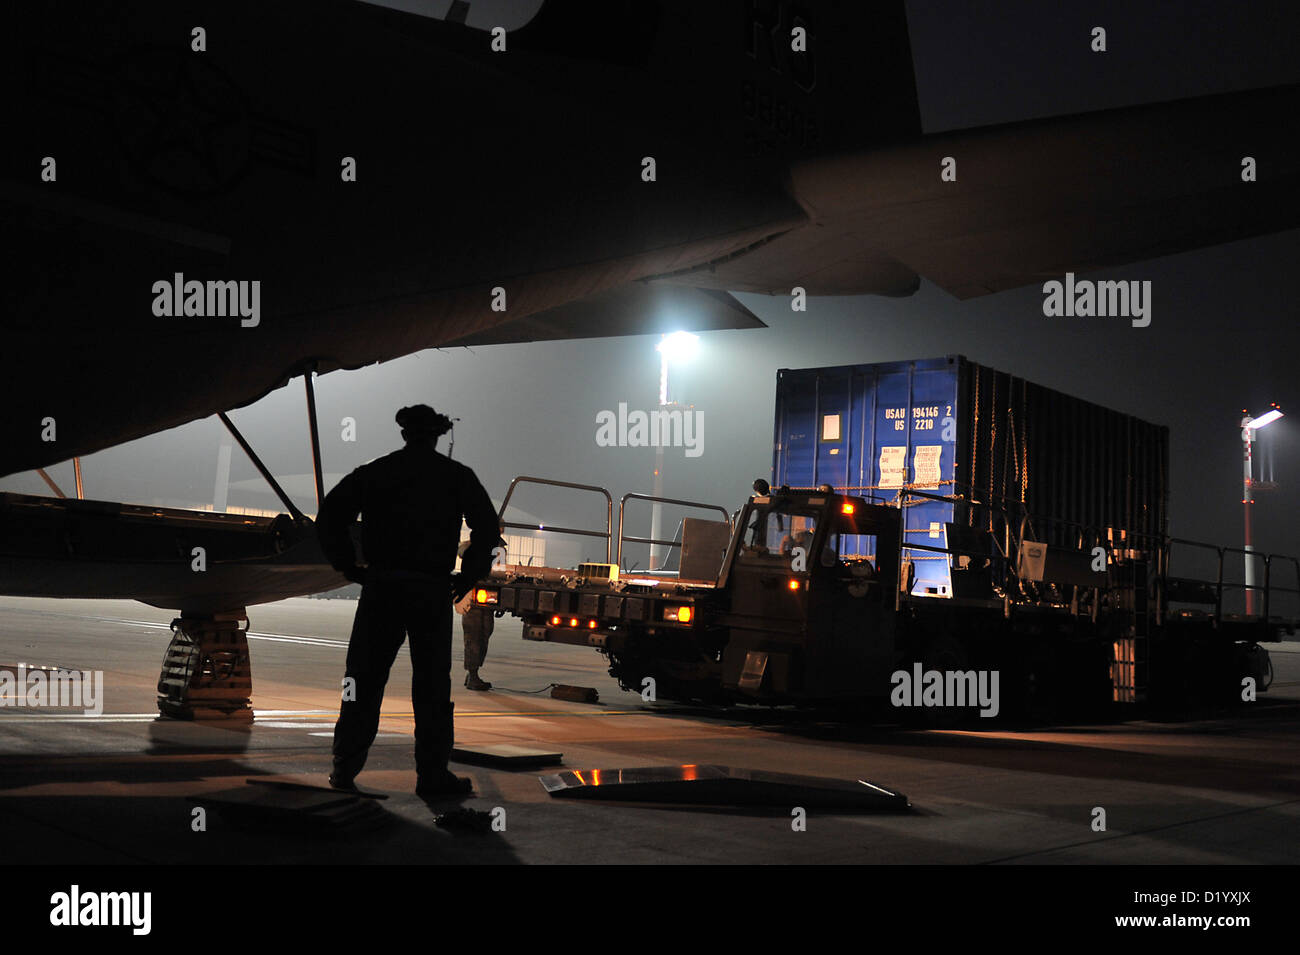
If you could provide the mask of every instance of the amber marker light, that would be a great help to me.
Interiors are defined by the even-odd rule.
[[[557,616],[553,616],[550,621],[552,626],[559,626],[561,622],[560,618]]]
[[[841,510],[843,514],[848,515],[852,515],[855,510],[854,505],[850,502],[845,502],[842,506]]]
[[[788,586],[791,591],[798,591],[800,588],[800,581],[797,579],[790,579]]]

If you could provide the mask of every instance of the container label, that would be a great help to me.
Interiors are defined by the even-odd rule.
[[[941,459],[942,445],[935,446],[916,446],[913,467],[914,485],[924,487],[937,487],[941,481]]]
[[[880,469],[879,488],[899,488],[903,486],[905,478],[906,458],[906,446],[883,446],[881,450],[879,463]]]

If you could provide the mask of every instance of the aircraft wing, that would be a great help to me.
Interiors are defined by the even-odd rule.
[[[1300,85],[928,136],[911,143],[798,162],[792,168],[788,191],[810,215],[807,225],[787,231],[749,254],[663,279],[730,290],[787,294],[796,284],[812,295],[856,294],[868,291],[910,295],[922,277],[964,299],[1062,277],[1066,271],[1089,272],[1300,226],[1300,164],[1285,117],[1300,111]],[[957,180],[941,181],[941,160],[952,157]],[[1253,180],[1243,181],[1243,159],[1253,160]]]
[[[312,521],[293,521],[287,514],[270,518],[125,504],[92,500],[58,499],[0,492],[0,575],[6,595],[139,600],[153,606],[201,614],[219,612],[342,587],[347,581],[332,569],[321,550]],[[210,558],[202,573],[194,572],[194,548],[202,548]]]

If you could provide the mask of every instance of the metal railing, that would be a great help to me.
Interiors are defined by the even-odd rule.
[[[622,567],[623,542],[663,546],[673,548],[682,546],[678,539],[668,540],[624,535],[625,508],[630,500],[639,500],[719,512],[729,528],[734,534],[734,520],[724,507],[715,505],[630,492],[623,496],[619,501],[617,550],[614,543],[613,500],[608,490],[602,487],[552,479],[520,475],[512,481],[500,507],[498,518],[503,528],[599,538],[604,538],[606,547],[606,563],[614,563]],[[606,500],[606,528],[604,532],[591,529],[505,521],[504,517],[516,488],[524,483],[571,489],[599,494]]]
[[[734,534],[734,523],[729,512],[724,507],[702,503],[630,492],[621,497],[619,506],[617,564],[622,567],[623,542],[651,545],[651,549],[655,546],[666,546],[670,549],[682,546],[675,538],[671,540],[625,536],[624,525],[626,506],[629,500],[638,500],[720,512],[730,531]]]
[[[1089,552],[1098,546],[1105,549],[1108,569],[1133,559],[1131,553],[1147,555],[1154,565],[1153,579],[1160,594],[1154,605],[1157,622],[1163,619],[1168,603],[1209,602],[1179,595],[1178,585],[1206,588],[1212,593],[1215,623],[1224,620],[1224,591],[1254,592],[1257,596],[1261,612],[1248,615],[1247,619],[1272,620],[1276,595],[1291,595],[1300,607],[1300,559],[1288,555],[1264,554],[1237,547],[1216,545],[1118,528],[1100,528],[1065,519],[1037,517],[1022,509],[1014,530],[1007,509],[974,501],[963,501],[969,508],[989,510],[994,516],[991,526],[997,527],[1000,519],[1003,541],[999,546],[997,531],[984,532],[1001,554],[951,546],[942,547],[906,541],[906,520],[900,520],[899,554],[904,558],[909,551],[921,550],[938,554],[1004,558],[1003,587],[1024,590],[1018,561],[1019,543],[1027,540]],[[1171,572],[1174,545],[1199,549],[1213,554],[1217,565],[1214,579],[1178,576]],[[1224,566],[1227,556],[1257,559],[1263,566],[1262,582],[1253,585],[1225,580]],[[908,489],[900,493],[895,503],[904,508],[910,497],[954,501],[954,497]],[[1288,567],[1294,575],[1295,586],[1283,586],[1278,582],[1275,565]],[[1287,625],[1300,624],[1300,617],[1277,618]]]
[[[900,513],[898,551],[901,560],[911,551],[925,551],[939,555],[987,558],[1006,595],[1014,588],[1024,593],[1018,565],[1020,542],[1028,540],[1054,546],[1073,546],[1082,552],[1100,546],[1106,550],[1108,568],[1130,558],[1116,551],[1150,554],[1155,563],[1154,576],[1161,591],[1155,607],[1158,620],[1163,617],[1167,603],[1210,603],[1169,593],[1171,585],[1198,585],[1213,592],[1216,623],[1222,620],[1224,591],[1238,590],[1261,594],[1262,613],[1250,617],[1271,620],[1274,594],[1289,594],[1300,600],[1300,559],[1288,555],[1270,554],[1117,528],[1100,528],[1064,519],[1034,516],[1013,500],[1010,507],[904,487],[888,501],[873,494],[867,499],[904,509],[915,498],[962,504],[974,512],[989,511],[988,529],[974,530],[989,546],[983,549],[955,546],[942,547],[906,541],[906,520]],[[736,517],[721,506],[630,492],[619,500],[617,550],[614,543],[613,500],[608,490],[598,486],[521,475],[512,480],[498,515],[504,528],[603,538],[606,545],[606,561],[622,566],[624,542],[680,549],[676,534],[672,540],[624,535],[627,502],[637,500],[719,512],[734,537]],[[606,526],[605,531],[504,521],[504,515],[518,484],[528,483],[597,493],[606,499]],[[1171,572],[1174,545],[1203,550],[1214,554],[1218,568],[1214,579],[1176,576]],[[1263,583],[1252,584],[1225,581],[1224,564],[1227,555],[1249,556],[1263,563]],[[1295,587],[1281,587],[1274,579],[1274,563],[1291,567],[1295,578]],[[1300,617],[1284,622],[1300,626]]]
[[[606,489],[601,487],[557,480],[527,476],[519,476],[512,481],[502,503],[498,516],[503,528],[510,528],[591,537],[604,538],[606,549],[606,563],[611,562],[612,550],[613,520],[613,504],[612,497]],[[537,525],[505,521],[504,516],[514,492],[520,483],[527,483],[586,491],[600,494],[606,499],[607,522],[604,533],[594,530],[557,526]]]
[[[911,551],[925,551],[939,557],[968,556],[987,558],[995,584],[1002,592],[1006,612],[1010,611],[1013,593],[1032,601],[1042,602],[1041,583],[1023,575],[1019,566],[1021,544],[1026,541],[1088,553],[1100,546],[1105,552],[1108,572],[1125,561],[1132,561],[1134,554],[1148,555],[1155,562],[1157,581],[1161,578],[1165,566],[1164,537],[1120,528],[1102,528],[1063,518],[1049,518],[1030,514],[1021,502],[1005,499],[1000,503],[991,503],[911,489],[901,490],[893,503],[902,509],[917,498],[963,504],[973,515],[986,514],[970,528],[989,545],[982,549],[954,546],[951,541],[947,547],[909,542],[905,535],[918,529],[907,529],[905,519],[900,521],[899,554],[905,561]],[[1113,581],[1108,579],[1091,588],[1077,584],[1067,584],[1072,607],[1090,588],[1093,593],[1093,613],[1097,610],[1098,589],[1112,587]],[[1162,615],[1158,600],[1156,607],[1157,616]],[[897,602],[901,604],[901,590]]]
[[[1289,555],[1265,554],[1236,547],[1216,545],[1178,538],[1169,538],[1166,543],[1162,560],[1166,578],[1170,583],[1198,585],[1213,588],[1216,623],[1223,619],[1224,592],[1239,590],[1243,593],[1261,593],[1262,613],[1247,616],[1267,621],[1272,617],[1272,598],[1275,593],[1296,595],[1300,599],[1300,560]],[[1175,576],[1170,572],[1174,545],[1207,551],[1215,555],[1217,571],[1213,581],[1203,578]],[[1254,584],[1239,583],[1225,580],[1224,567],[1226,556],[1239,555],[1243,559],[1250,557],[1263,563],[1263,582]],[[1284,587],[1273,581],[1273,566],[1275,562],[1290,566],[1294,572],[1297,587]],[[1196,600],[1190,597],[1175,597],[1173,602],[1184,603],[1209,602]]]

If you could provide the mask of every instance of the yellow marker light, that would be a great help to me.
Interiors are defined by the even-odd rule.
[[[800,588],[800,581],[797,579],[790,579],[788,584],[790,591],[798,591]]]
[[[553,616],[550,621],[552,626],[559,626],[561,622],[560,618],[557,616]]]
[[[679,609],[677,618],[679,623],[687,623],[691,622],[693,615],[692,608],[688,606],[684,606]]]
[[[478,589],[475,593],[475,602],[479,604],[489,605],[498,603],[499,595],[497,591],[485,589]]]
[[[588,620],[588,629],[595,629],[597,625],[597,620]]]
[[[577,618],[570,618],[569,623],[569,627],[577,627],[579,622]]]
[[[855,509],[853,504],[849,502],[845,502],[842,506],[841,510],[843,514],[848,515],[852,515]]]

